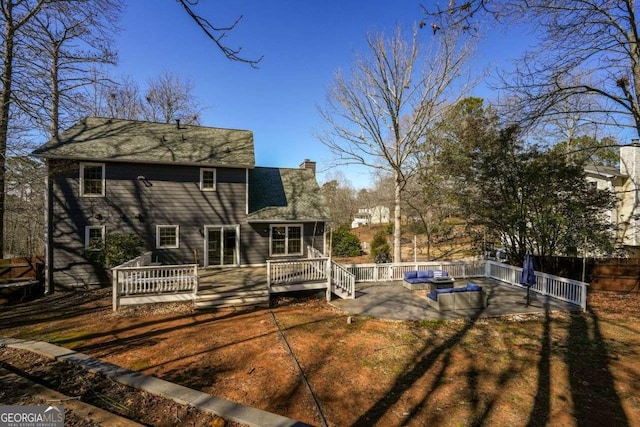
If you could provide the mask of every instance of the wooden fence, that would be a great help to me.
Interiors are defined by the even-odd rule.
[[[38,296],[44,294],[44,263],[42,258],[34,256],[29,258],[17,257],[0,260],[0,304],[6,304],[15,301],[21,301],[29,297]]]
[[[591,284],[591,289],[598,291],[622,292],[640,294],[640,259],[636,258],[609,258],[607,259],[598,259],[593,261],[592,269],[589,273]]]
[[[33,279],[42,280],[44,271],[44,259],[40,257],[34,256],[29,258],[23,257],[17,257],[4,259],[0,259],[0,281],[4,280],[11,281],[23,279]]]

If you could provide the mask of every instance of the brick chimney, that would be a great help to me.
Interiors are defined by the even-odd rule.
[[[300,164],[300,168],[303,169],[309,169],[313,171],[313,172],[315,176],[316,170],[316,162],[308,159],[306,159]]]

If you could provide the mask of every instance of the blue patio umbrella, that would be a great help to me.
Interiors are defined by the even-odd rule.
[[[530,290],[531,286],[535,285],[536,281],[533,260],[533,256],[526,252],[524,259],[522,273],[520,281],[520,285],[521,284],[527,287],[526,306],[530,305]]]

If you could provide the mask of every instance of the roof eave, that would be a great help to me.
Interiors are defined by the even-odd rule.
[[[280,219],[276,218],[266,219],[254,219],[248,218],[247,221],[249,223],[296,223],[304,222],[302,223],[311,222],[327,222],[330,220],[326,218],[311,218],[289,219]]]
[[[251,169],[255,168],[255,164],[229,164],[219,163],[197,162],[165,161],[144,160],[136,159],[110,159],[98,157],[83,157],[71,156],[51,155],[44,153],[31,153],[35,157],[49,159],[71,160],[93,162],[102,162],[138,164],[176,165],[187,166],[196,166],[238,168],[247,169]]]

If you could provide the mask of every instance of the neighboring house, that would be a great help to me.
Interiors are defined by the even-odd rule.
[[[585,167],[586,179],[598,188],[608,190],[616,194],[618,201],[617,205],[607,213],[608,219],[616,228],[616,238],[617,246],[626,249],[630,256],[640,256],[640,145],[636,139],[631,145],[620,147],[620,163],[619,168],[604,166],[589,165]]]
[[[253,133],[249,131],[176,124],[166,124],[91,117],[83,120],[34,151],[33,155],[46,160],[48,173],[47,192],[47,256],[49,277],[56,286],[75,287],[109,283],[106,271],[89,263],[86,255],[92,240],[104,240],[106,233],[138,233],[153,252],[153,259],[166,264],[196,263],[203,267],[219,267],[264,265],[267,259],[306,256],[308,245],[324,251],[325,222],[328,216],[323,205],[315,174],[315,162],[305,160],[299,169],[255,167]]]
[[[352,221],[351,228],[356,228],[362,225],[385,224],[390,222],[390,209],[387,207],[378,205],[371,208],[360,208],[354,217],[354,220]]]

